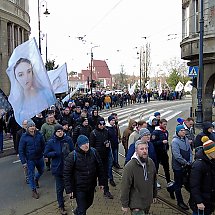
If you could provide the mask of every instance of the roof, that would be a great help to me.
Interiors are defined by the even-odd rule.
[[[107,61],[99,60],[93,60],[93,68],[94,66],[96,73],[97,71],[97,77],[100,78],[111,78],[111,76],[110,71],[106,62]]]

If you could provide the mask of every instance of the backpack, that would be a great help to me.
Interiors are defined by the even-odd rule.
[[[96,154],[96,149],[92,147],[90,147],[90,149],[93,153],[93,154],[96,159],[97,163],[99,163],[99,160]],[[74,163],[75,161],[76,163],[77,158],[77,154],[76,150],[73,150]]]

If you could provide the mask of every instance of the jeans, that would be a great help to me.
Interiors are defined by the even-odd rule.
[[[39,158],[41,159],[33,160],[28,160],[27,163],[28,175],[29,181],[29,185],[32,190],[35,190],[36,188],[35,181],[36,180],[34,179],[39,180],[39,179],[43,173],[44,171],[44,162],[43,158]],[[35,176],[35,167],[36,167],[38,171]]]
[[[3,152],[3,131],[0,131],[0,152]]]
[[[77,191],[76,193],[76,197],[77,207],[75,211],[75,214],[78,215],[86,215],[86,212],[88,208],[92,205],[94,197],[94,194],[95,188],[92,189],[92,188],[87,191],[83,192],[84,191]]]
[[[177,202],[177,203],[181,203],[183,202],[183,198],[182,195],[181,190],[183,183],[183,175],[182,170],[173,170],[174,174],[175,187],[175,191]]]
[[[62,176],[60,175],[55,175],[56,191],[58,204],[60,209],[61,208],[64,207],[64,200],[63,195],[64,189],[64,185],[63,174]]]
[[[149,207],[146,209],[137,211],[133,210],[131,212],[132,215],[145,215],[149,214],[150,207]]]
[[[113,157],[113,165],[119,164],[118,163],[118,146],[116,149],[112,149]]]
[[[113,167],[113,155],[112,150],[109,151],[108,160],[108,178],[111,180],[113,180],[112,165]]]
[[[203,212],[205,211],[199,210],[199,212],[193,212],[192,215],[207,215]]]

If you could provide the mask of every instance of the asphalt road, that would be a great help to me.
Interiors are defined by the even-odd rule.
[[[17,156],[16,155],[12,155],[6,157],[0,158],[0,171],[1,169],[0,178],[1,183],[0,190],[0,215],[23,215],[28,213],[36,209],[41,208],[46,205],[56,200],[55,187],[54,180],[50,172],[45,172],[40,181],[41,188],[39,190],[40,195],[40,199],[36,200],[31,197],[31,192],[30,188],[26,185],[22,167]],[[189,116],[189,111],[191,104],[191,100],[183,100],[179,101],[172,102],[162,101],[155,101],[148,104],[141,104],[131,105],[123,108],[119,108],[112,110],[102,112],[101,115],[105,117],[105,119],[113,112],[118,113],[119,121],[121,132],[127,127],[128,118],[139,120],[141,114],[145,120],[156,111],[160,111],[162,116],[168,120],[168,128],[170,135],[170,140],[175,131],[175,128],[177,124],[176,119],[179,117],[185,118]],[[120,143],[120,153],[124,155],[124,149]],[[120,159],[121,166],[124,161],[122,157]]]

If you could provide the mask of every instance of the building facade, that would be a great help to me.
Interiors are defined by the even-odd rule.
[[[209,120],[210,122],[212,119],[212,96],[214,88],[215,82],[215,0],[204,0],[203,3],[204,28],[203,51],[203,88],[202,93],[203,121]],[[201,0],[182,0],[182,31],[181,54],[181,58],[189,61],[187,66],[199,66],[199,39],[200,23],[199,25],[200,17],[200,4]],[[197,108],[197,92],[194,88],[193,93],[193,100],[192,104],[193,108],[193,112],[192,114],[195,118],[195,111]]]
[[[10,90],[10,83],[6,71],[9,59],[15,47],[29,39],[30,29],[29,3],[29,0],[1,0],[0,7],[0,88],[4,91],[7,96]]]

